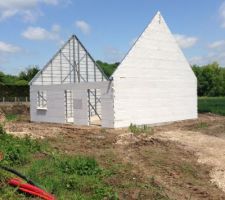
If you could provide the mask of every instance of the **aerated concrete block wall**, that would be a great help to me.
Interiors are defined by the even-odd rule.
[[[66,123],[65,116],[65,107],[64,90],[73,90],[74,112],[74,124],[79,125],[89,125],[88,112],[88,102],[87,89],[101,89],[101,105],[102,119],[101,123],[103,127],[112,128],[114,127],[114,123],[113,100],[111,83],[106,81],[104,82],[100,82],[86,83],[88,82],[72,84],[56,85],[43,86],[33,85],[30,86],[30,100],[31,98],[30,107],[31,121],[36,122],[43,122],[62,123]],[[38,91],[46,91],[47,95],[47,109],[37,109],[37,95]]]
[[[150,24],[145,30],[113,75],[114,105],[115,118],[114,125],[115,128],[129,126],[131,123],[139,125],[148,124],[157,124],[189,119],[197,118],[197,80],[190,66],[161,15],[158,13]]]

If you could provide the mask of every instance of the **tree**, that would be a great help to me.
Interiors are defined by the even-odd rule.
[[[15,82],[15,85],[19,86],[23,86],[28,85],[29,82],[25,80],[19,80]]]
[[[109,78],[116,69],[119,65],[120,63],[118,62],[111,64],[104,62],[103,62],[99,60],[96,62],[96,63],[100,66],[104,73],[105,73]]]
[[[24,80],[28,82],[30,82],[33,78],[39,71],[39,68],[36,66],[32,66],[34,67],[28,67],[26,70],[19,73],[19,78],[20,80]]]
[[[2,72],[0,72],[0,85],[3,85],[4,83],[4,73]]]
[[[206,65],[201,67],[196,65],[192,66],[193,71],[194,71],[196,76],[198,80],[198,95],[201,96],[225,96],[225,68],[220,67],[218,63],[214,62],[214,63]]]

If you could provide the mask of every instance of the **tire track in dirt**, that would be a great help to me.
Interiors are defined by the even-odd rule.
[[[117,154],[123,161],[132,165],[133,167],[134,173],[141,175],[143,179],[148,180],[154,178],[159,185],[164,186],[162,192],[170,198],[175,200],[186,199],[198,200],[203,199],[225,199],[225,194],[213,184],[211,184],[209,174],[211,167],[199,164],[198,164],[196,156],[192,149],[186,149],[178,143],[171,141],[167,138],[163,138],[157,134],[151,136],[142,134],[123,133],[117,136],[116,147]]]
[[[184,131],[169,131],[165,132],[161,132],[157,133],[156,137],[162,140],[177,142],[183,145],[185,149],[191,150],[195,152],[198,158],[198,162],[202,164],[205,164],[212,167],[211,174],[210,172],[211,181],[214,183],[221,189],[225,192],[225,139],[213,136],[203,134],[198,132]]]

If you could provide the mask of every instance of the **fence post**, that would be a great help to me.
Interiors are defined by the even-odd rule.
[[[21,103],[25,102],[28,103],[29,101],[29,97],[25,96],[27,97],[0,97],[0,103]]]

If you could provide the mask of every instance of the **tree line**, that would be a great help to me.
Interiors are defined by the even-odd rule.
[[[202,66],[193,65],[192,68],[197,78],[198,82],[198,96],[208,96],[212,97],[225,96],[225,68],[221,67],[217,62],[214,62],[214,63]]]
[[[210,96],[214,97],[221,96],[225,96],[225,68],[221,67],[218,63],[215,62],[210,64],[202,66],[194,65],[193,64],[192,68],[198,80],[198,96]],[[0,86],[11,86],[13,85],[15,89],[16,87],[14,86],[28,86],[28,84],[40,69],[36,66],[32,66],[23,71],[22,71],[17,75],[11,75],[5,74],[2,72],[0,72]],[[97,63],[102,69],[109,78],[116,69],[120,63],[115,63],[111,64],[98,60]],[[11,87],[6,87],[9,88]]]
[[[21,86],[28,85],[28,84],[36,74],[39,70],[40,69],[36,66],[31,66],[22,71],[17,75],[12,75],[6,74],[0,71],[0,85],[14,85]]]

